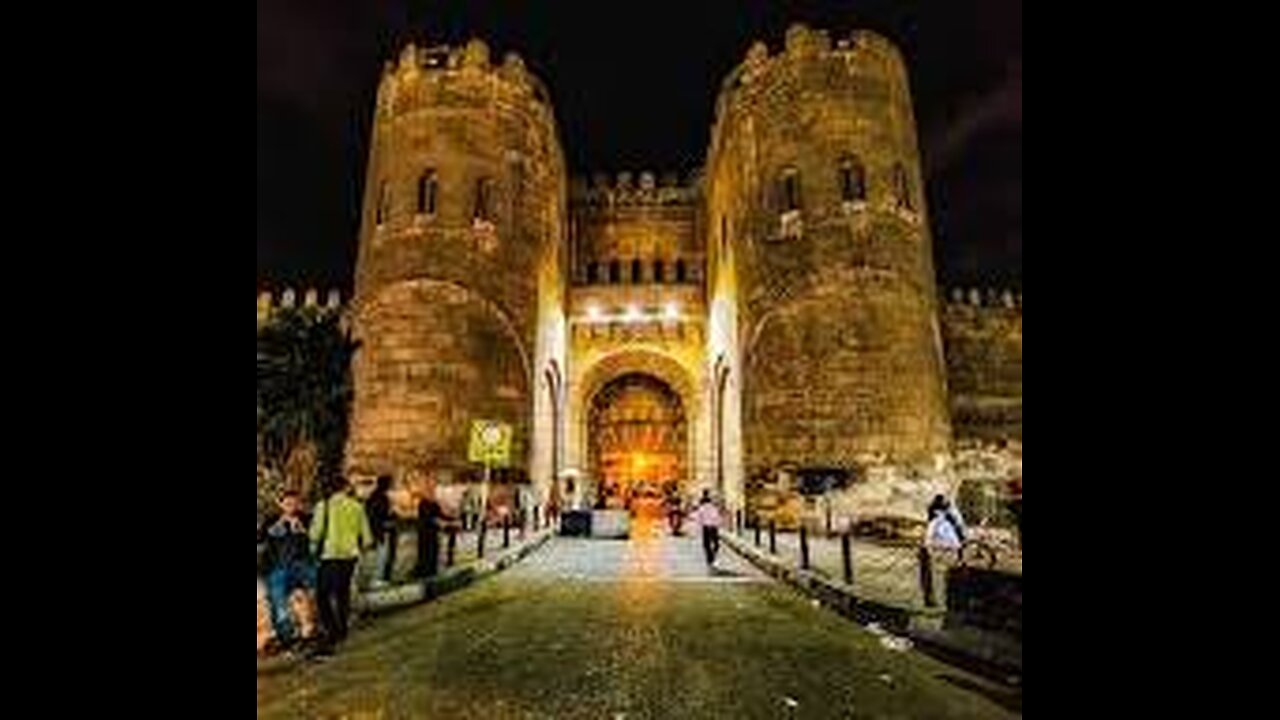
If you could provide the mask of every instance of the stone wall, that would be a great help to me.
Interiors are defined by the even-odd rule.
[[[952,420],[957,438],[970,438],[992,441],[1022,438],[1022,315],[1021,294],[1011,292],[953,290],[942,310],[942,328],[947,364]]]
[[[783,466],[856,468],[859,480],[839,500],[858,510],[917,516],[932,493],[955,490],[946,455],[956,439],[1019,442],[1021,437],[1021,297],[966,295],[939,307],[920,159],[906,69],[899,51],[887,39],[863,30],[833,41],[827,33],[793,25],[780,53],[756,42],[721,86],[705,169],[691,178],[627,172],[569,183],[547,91],[513,53],[495,66],[484,43],[474,39],[462,47],[407,48],[385,67],[378,90],[360,231],[354,295],[344,312],[362,346],[354,361],[355,397],[346,468],[355,476],[402,472],[422,463],[455,471],[465,466],[466,435],[472,419],[500,419],[516,426],[517,466],[528,469],[543,501],[554,477],[587,469],[584,409],[612,372],[649,372],[679,393],[690,420],[688,468],[696,485],[720,489],[731,510],[744,507],[744,479]],[[320,304],[319,293],[258,297],[260,326],[278,304]],[[336,308],[343,299],[331,293],[323,304]]]
[[[574,284],[700,284],[703,278],[703,256],[698,228],[696,188],[678,185],[675,176],[667,174],[659,185],[653,173],[639,172],[638,183],[631,173],[623,172],[613,181],[601,174],[594,175],[591,186],[579,179],[571,186],[570,211],[572,219],[570,242],[572,247]],[[617,280],[610,275],[615,269]]]

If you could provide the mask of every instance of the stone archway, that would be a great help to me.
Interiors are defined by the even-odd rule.
[[[646,349],[627,349],[614,352],[573,369],[566,396],[567,406],[568,456],[565,467],[579,474],[580,481],[574,485],[577,489],[570,501],[578,507],[593,503],[599,479],[594,474],[597,469],[591,458],[591,414],[593,402],[610,383],[629,375],[643,375],[665,388],[679,401],[684,427],[680,466],[682,490],[688,494],[711,486],[710,431],[707,425],[709,410],[704,378],[697,367],[690,367],[670,355]]]
[[[589,471],[596,481],[597,504],[613,509],[628,508],[636,512],[661,512],[662,499],[672,494],[687,495],[689,471],[688,462],[689,427],[684,405],[679,395],[665,382],[647,373],[632,372],[617,376],[602,386],[590,399],[587,415]]]

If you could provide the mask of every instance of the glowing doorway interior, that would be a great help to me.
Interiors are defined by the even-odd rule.
[[[606,384],[592,399],[588,420],[590,463],[597,486],[597,505],[613,508],[630,508],[639,514],[660,513],[663,500],[669,493],[678,492],[686,484],[687,424],[681,398],[666,383],[647,374],[629,373],[618,377]]]

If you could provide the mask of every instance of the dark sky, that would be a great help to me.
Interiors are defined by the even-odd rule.
[[[691,170],[704,162],[718,85],[756,38],[779,52],[787,25],[795,21],[830,30],[834,39],[857,27],[875,30],[896,41],[907,57],[925,166],[938,269],[942,282],[1022,287],[1021,180],[1021,2],[1017,0],[871,0],[856,2],[605,1],[407,2],[400,0],[257,0],[257,272],[259,285],[299,284],[350,286],[372,104],[382,61],[396,56],[404,42],[460,44],[473,34],[486,40],[496,61],[513,49],[549,87],[570,172]]]

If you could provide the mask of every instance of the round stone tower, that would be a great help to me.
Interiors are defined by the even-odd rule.
[[[446,478],[467,468],[469,425],[476,419],[501,420],[515,427],[513,467],[526,470],[532,454],[531,420],[535,415],[535,373],[553,354],[538,327],[543,306],[557,308],[562,298],[560,262],[566,190],[564,160],[546,90],[513,53],[494,66],[485,43],[473,39],[462,48],[406,46],[397,62],[385,66],[377,94],[362,212],[352,317],[356,337],[362,344],[353,363],[355,391],[346,461],[347,470],[358,477],[389,472],[397,477],[416,465],[441,469]]]
[[[741,451],[747,476],[784,467],[843,467],[915,464],[947,451],[950,433],[930,234],[907,74],[900,52],[884,37],[862,30],[834,44],[825,33],[794,25],[786,34],[785,51],[773,56],[758,42],[721,88],[707,169],[706,194],[714,304],[732,304],[739,358],[729,358],[741,374]]]

